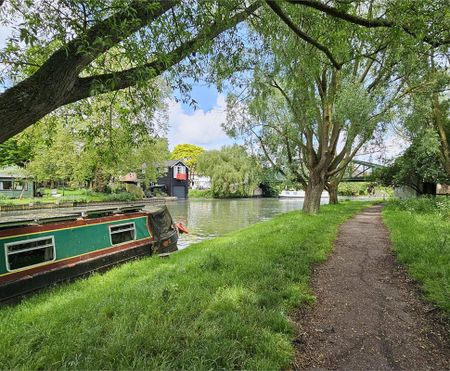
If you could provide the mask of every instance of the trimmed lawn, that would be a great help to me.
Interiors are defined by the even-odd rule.
[[[323,206],[319,215],[309,216],[297,211],[278,216],[271,220],[256,224],[228,235],[194,245],[167,258],[151,257],[122,265],[108,272],[69,284],[61,285],[26,300],[18,306],[0,309],[0,363],[4,369],[54,369],[58,368],[99,369],[276,369],[288,367],[294,355],[293,338],[295,332],[287,314],[295,307],[311,303],[314,299],[309,286],[311,265],[325,260],[330,250],[340,224],[371,203],[363,202],[347,202],[334,206]]]

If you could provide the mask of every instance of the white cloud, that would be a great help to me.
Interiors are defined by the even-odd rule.
[[[210,110],[205,112],[202,108],[191,113],[187,113],[179,102],[171,101],[169,104],[169,123],[170,127],[169,136],[169,144],[172,149],[178,144],[187,143],[199,145],[207,149],[216,149],[223,145],[232,143],[223,130],[221,124],[225,122],[226,118],[226,103],[224,95],[218,94],[215,106]]]
[[[6,40],[10,37],[12,33],[12,29],[8,26],[0,26],[0,49],[3,49],[6,45]]]

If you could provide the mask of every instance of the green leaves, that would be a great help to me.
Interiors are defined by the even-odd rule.
[[[228,147],[224,147],[220,150],[208,151],[198,157],[198,172],[211,178],[212,186],[212,193],[214,197],[224,198],[229,197],[245,197],[252,196],[253,192],[260,182],[261,174],[261,169],[255,158],[248,155],[243,147],[235,145]]]

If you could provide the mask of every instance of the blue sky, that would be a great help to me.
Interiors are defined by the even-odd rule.
[[[170,149],[172,149],[178,144],[188,143],[198,145],[207,149],[217,149],[224,145],[229,145],[235,142],[228,137],[222,129],[221,124],[225,122],[226,116],[226,102],[225,104],[226,93],[219,93],[214,86],[208,86],[205,84],[199,83],[193,85],[191,96],[198,104],[197,110],[186,104],[172,100],[169,102],[169,125],[170,127],[168,135]]]

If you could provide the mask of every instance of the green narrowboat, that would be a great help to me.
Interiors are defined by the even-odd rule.
[[[0,223],[0,257],[0,302],[7,302],[54,283],[82,276],[97,270],[102,270],[125,261],[154,253],[165,254],[177,250],[178,230],[165,206],[148,210],[139,205],[118,208],[81,210],[55,215],[1,218]]]

